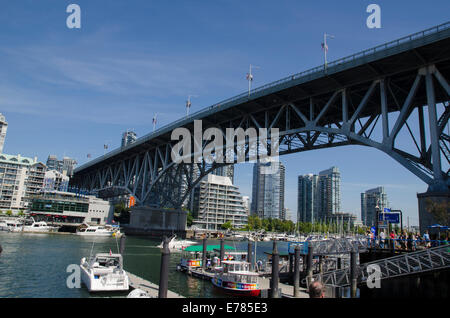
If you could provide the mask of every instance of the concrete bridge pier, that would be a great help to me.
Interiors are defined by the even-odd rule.
[[[419,215],[419,221],[420,233],[423,234],[427,229],[431,234],[436,234],[439,232],[434,229],[428,229],[428,226],[435,224],[450,225],[450,213],[448,212],[450,208],[450,191],[444,192],[436,192],[429,191],[417,194],[418,201]]]

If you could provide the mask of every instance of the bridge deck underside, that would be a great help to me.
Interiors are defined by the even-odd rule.
[[[431,186],[435,182],[448,183],[448,172],[441,171],[441,160],[449,164],[450,137],[444,133],[450,113],[448,106],[449,98],[448,81],[450,77],[450,28],[443,31],[387,49],[383,52],[377,52],[301,77],[292,76],[292,80],[288,80],[255,92],[212,107],[141,138],[133,144],[121,150],[115,150],[76,169],[71,184],[78,187],[90,189],[119,186],[127,189],[142,203],[149,199],[149,192],[163,173],[178,179],[183,175],[186,192],[182,195],[182,199],[204,175],[217,165],[199,168],[201,172],[192,179],[192,166],[188,169],[172,166],[170,152],[176,141],[171,140],[172,130],[182,126],[194,132],[194,120],[201,120],[203,131],[209,127],[217,127],[223,131],[227,128],[278,128],[280,132],[280,155],[302,151],[353,144],[375,147],[385,152]],[[422,114],[420,121],[421,135],[417,142],[408,126],[419,153],[415,155],[396,149],[395,138],[414,109],[419,109]],[[431,101],[433,105],[431,115],[436,112],[436,104],[443,103],[445,112],[436,115],[431,129],[436,131],[436,137],[431,132],[431,142],[425,141],[423,110]],[[383,124],[383,142],[374,141],[371,135],[379,119]],[[399,120],[390,124],[388,113],[399,112]],[[166,181],[164,187],[175,187],[176,183]],[[147,164],[150,171],[146,174],[142,167]],[[183,200],[178,200],[175,207]]]

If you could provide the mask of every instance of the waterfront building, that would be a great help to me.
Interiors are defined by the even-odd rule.
[[[59,161],[56,155],[49,155],[46,164],[48,170],[55,170],[70,177],[73,175],[73,171],[77,163],[74,159],[67,157],[63,157],[63,159]]]
[[[6,135],[7,131],[8,123],[7,123],[4,115],[0,113],[0,154],[3,153],[4,143],[5,143]]]
[[[332,168],[320,172],[319,175],[309,174],[298,177],[298,197],[297,220],[303,222],[309,222],[313,223],[318,222],[325,222],[335,214],[339,212],[341,208],[340,189],[340,173],[337,167],[330,167]]]
[[[59,191],[66,192],[68,191],[69,177],[63,174],[56,170],[47,170],[45,173],[44,180],[44,184],[43,191]]]
[[[251,214],[257,216],[262,219],[265,218],[271,218],[282,219],[284,212],[285,175],[285,167],[280,161],[270,161],[264,163],[260,162],[254,163],[253,176],[252,193]]]
[[[230,165],[223,166],[216,169],[212,172],[212,174],[221,176],[228,177],[230,178],[233,184],[234,184],[234,165],[230,164]]]
[[[293,218],[292,212],[291,209],[287,208],[283,209],[285,210],[284,212],[284,216],[283,220],[288,221],[294,221]]]
[[[112,222],[114,209],[113,205],[108,201],[97,198],[94,196],[86,196],[71,192],[52,191],[48,192],[43,192],[35,194],[31,197],[31,203],[30,214],[35,220],[56,221],[64,223],[73,223],[77,224],[86,223],[93,225],[101,225]]]
[[[330,167],[332,168],[319,172],[319,182],[318,186],[319,196],[319,219],[326,221],[328,217],[332,217],[334,213],[338,213],[341,209],[340,188],[340,173],[337,167]]]
[[[385,191],[384,192],[384,187],[379,187],[370,189],[361,194],[361,220],[365,226],[374,226],[376,223],[377,211],[382,211],[388,207],[387,195]]]
[[[193,212],[194,220],[193,225],[199,228],[213,230],[220,230],[223,223],[230,222],[234,228],[241,228],[248,224],[248,215],[245,208],[243,199],[238,187],[233,185],[230,178],[226,177],[209,174],[205,179],[200,182],[199,186],[194,189],[193,204]]]
[[[34,194],[40,192],[44,185],[44,179],[46,167],[43,163],[37,161],[36,156],[34,159],[17,155],[0,154],[0,209],[5,210],[10,210],[14,212],[22,211],[28,208],[30,203],[30,197]]]
[[[122,135],[121,146],[122,147],[124,147],[135,142],[137,139],[137,134],[133,131],[126,130]]]
[[[250,197],[248,196],[244,196],[242,197],[243,199],[244,205],[247,215],[250,215]]]
[[[315,221],[319,219],[318,214],[318,203],[319,203],[317,190],[318,186],[318,182],[319,176],[311,174],[306,175],[300,176],[298,178],[298,197],[297,220],[299,222],[304,222],[315,223]]]

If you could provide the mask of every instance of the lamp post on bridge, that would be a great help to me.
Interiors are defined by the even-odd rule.
[[[153,132],[154,132],[156,128],[157,118],[157,113],[155,113],[155,114],[152,121],[153,127]]]
[[[248,96],[250,96],[251,88],[251,83],[253,80],[252,67],[255,68],[261,68],[258,66],[252,66],[250,63],[249,69],[249,73],[247,73],[246,78],[248,81]]]
[[[186,116],[189,116],[190,106],[191,108],[191,97],[198,97],[195,95],[188,95],[188,98],[186,102]]]
[[[326,33],[324,33],[324,39],[322,44],[322,48],[324,51],[324,63],[325,71],[327,68],[327,53],[328,49],[327,42],[327,37],[332,38],[334,38],[334,36]]]

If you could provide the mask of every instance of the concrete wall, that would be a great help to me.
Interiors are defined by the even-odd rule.
[[[447,206],[449,206],[450,198],[450,192],[444,193],[435,193],[428,192],[424,193],[417,194],[418,199],[419,217],[419,221],[420,233],[423,234],[427,229],[431,234],[435,231],[427,228],[429,226],[438,223],[433,216],[427,209],[427,200],[431,200],[438,203],[447,202]],[[443,225],[450,225],[448,224],[440,224]]]
[[[186,228],[187,212],[180,210],[168,210],[142,206],[140,207],[135,207],[131,208],[130,221],[129,225],[123,227],[126,234],[137,235],[142,235],[154,237],[161,237],[165,235],[170,235],[174,233],[183,238],[186,236]]]

